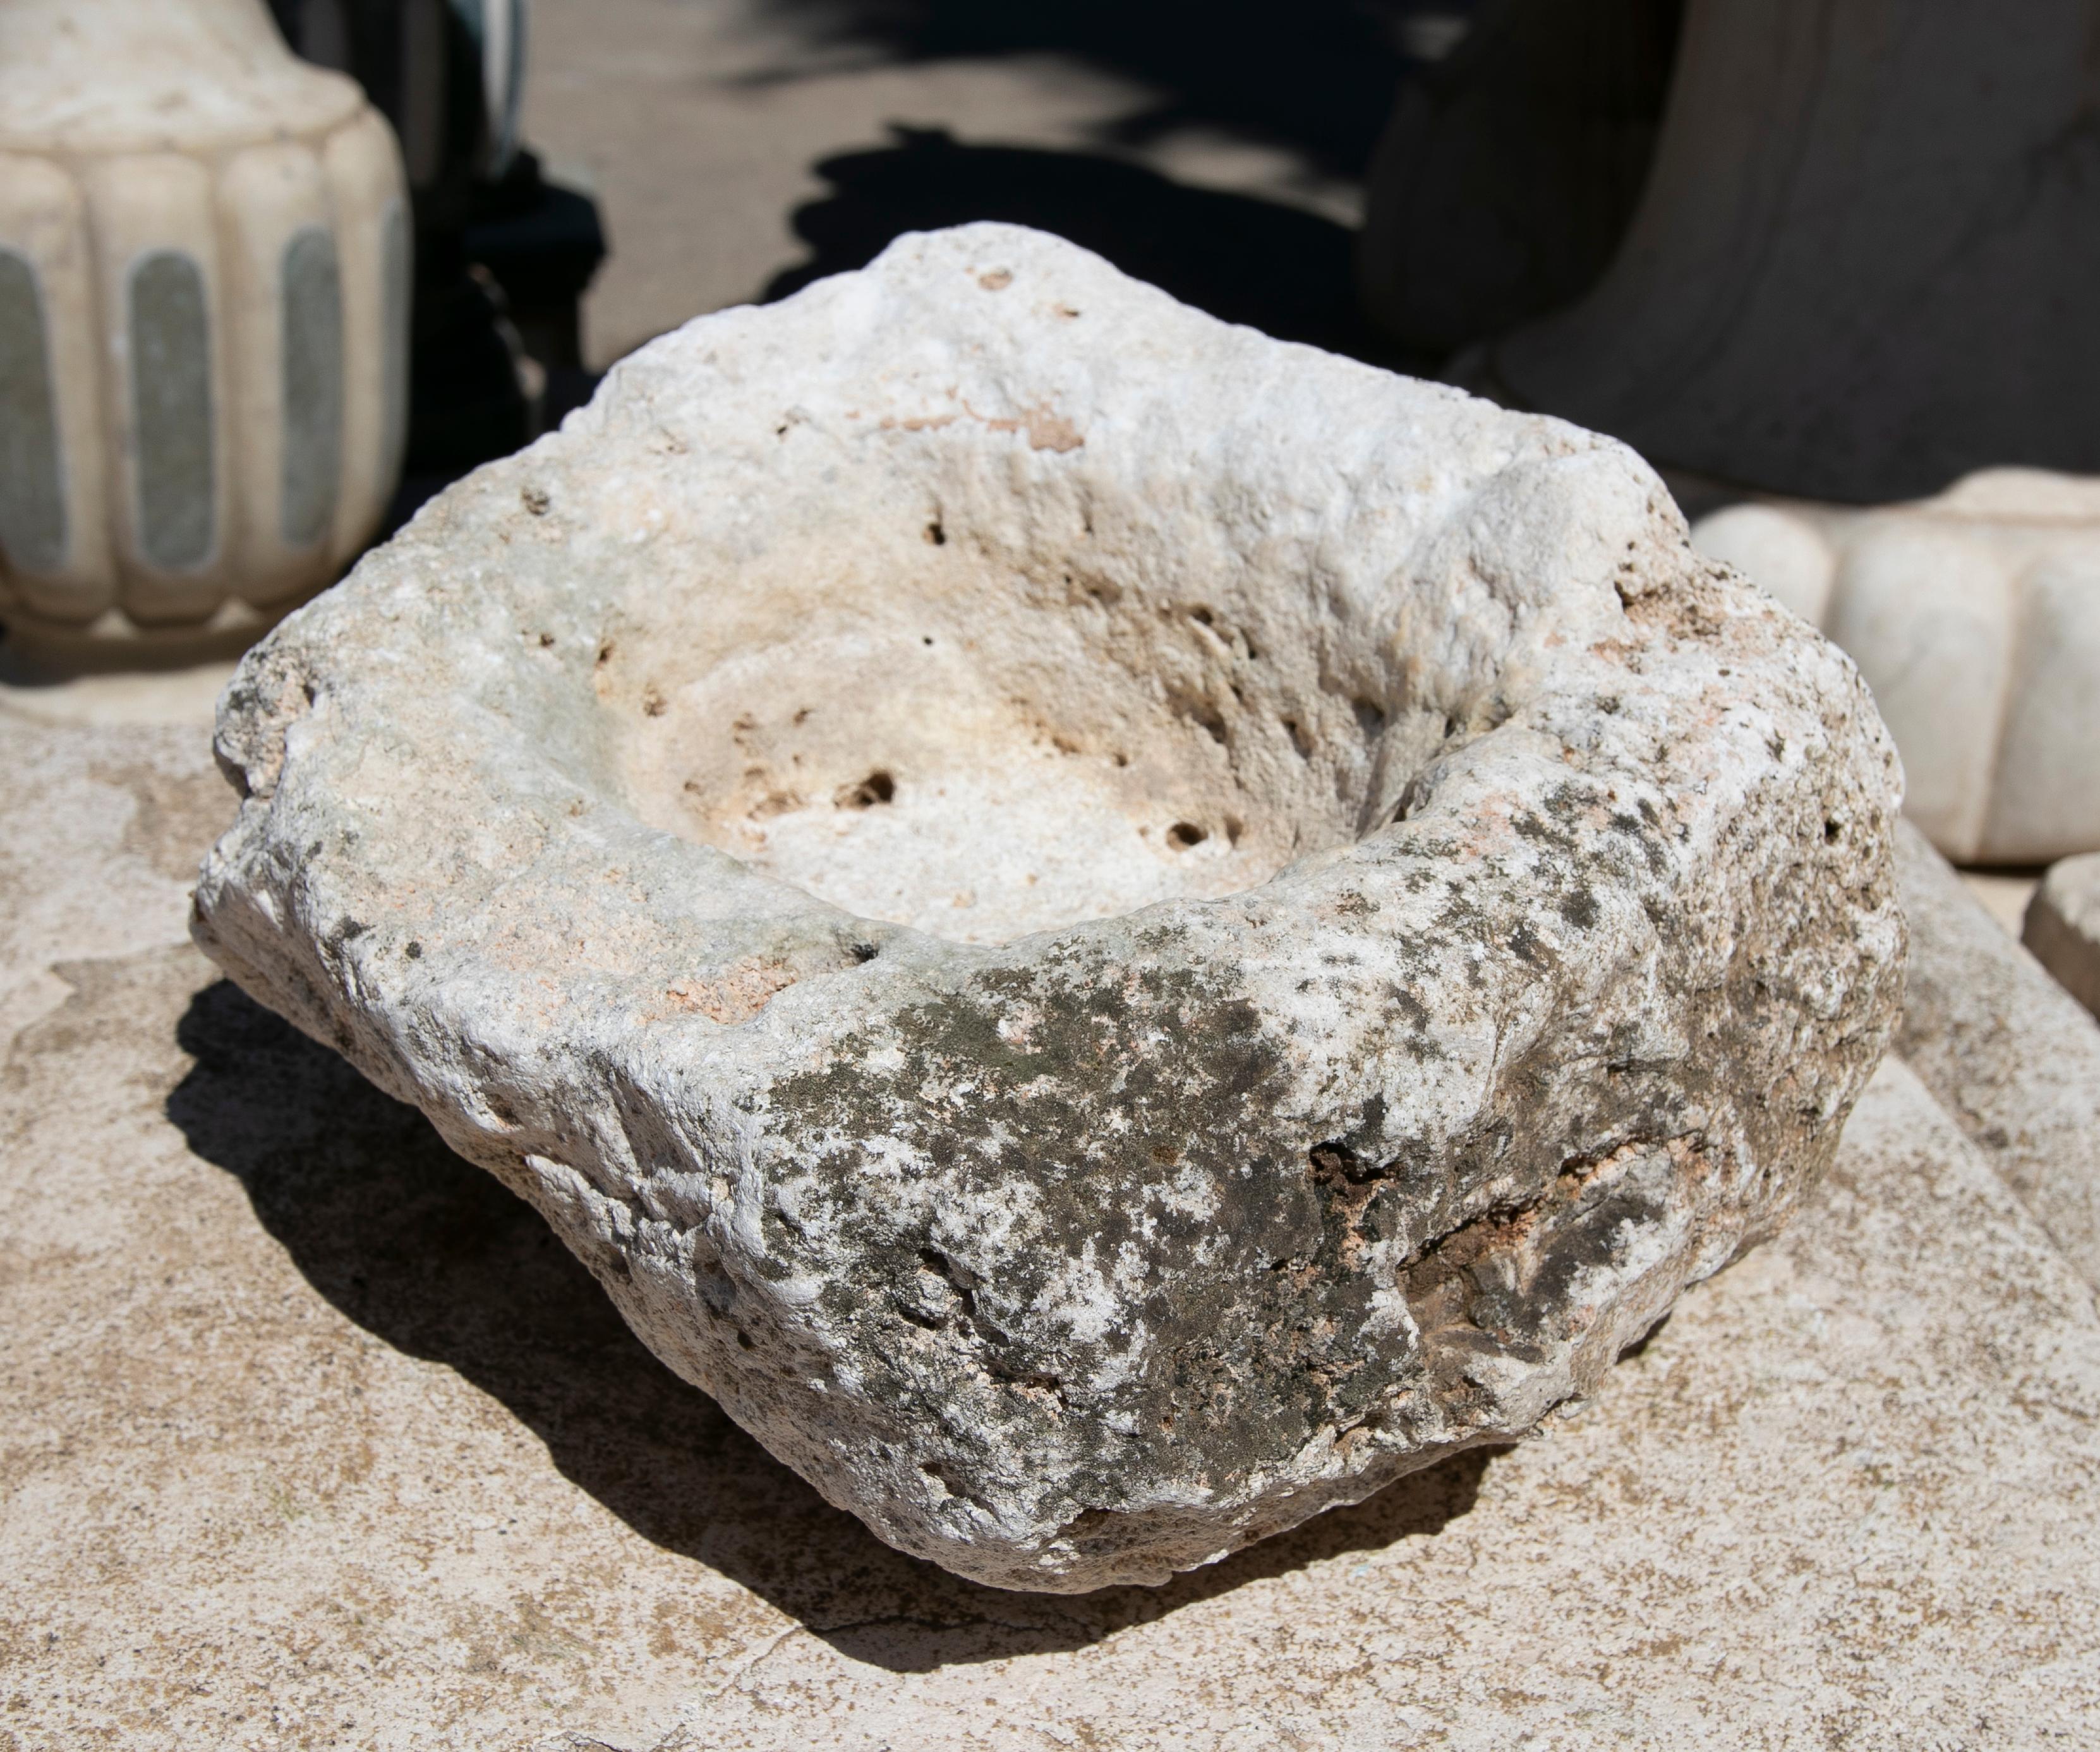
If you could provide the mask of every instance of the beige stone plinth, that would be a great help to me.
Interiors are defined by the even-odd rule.
[[[0,1560],[9,1579],[0,1652],[0,1728],[15,1748],[1159,1748],[2076,1746],[2100,1731],[2100,1331],[2088,1287],[1914,1075],[1891,1063],[1856,1110],[1833,1173],[1785,1236],[1684,1297],[1670,1322],[1543,1441],[1454,1463],[1167,1587],[1050,1600],[977,1588],[890,1551],[788,1474],[648,1357],[541,1222],[330,1056],[238,997],[179,939],[183,867],[218,824],[191,809],[222,788],[201,748],[153,733],[0,728],[0,808],[46,848],[35,880],[70,886],[74,909],[7,939],[7,977],[47,972],[57,1002],[19,1013],[1,1099]],[[0,913],[18,908],[28,861],[7,870]]]

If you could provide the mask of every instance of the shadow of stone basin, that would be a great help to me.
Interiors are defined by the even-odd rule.
[[[675,1377],[633,1336],[592,1277],[536,1213],[492,1178],[448,1150],[422,1114],[377,1090],[346,1062],[222,980],[196,995],[179,1027],[179,1044],[195,1061],[165,1109],[194,1151],[240,1181],[259,1220],[317,1291],[350,1319],[399,1352],[447,1366],[499,1401],[540,1439],[558,1472],[646,1539],[747,1586],[849,1657],[900,1672],[1076,1648],[1244,1585],[1349,1553],[1428,1537],[1471,1509],[1497,1448],[1471,1450],[1403,1478],[1361,1505],[1339,1509],[1160,1588],[1114,1587],[1083,1595],[1029,1595],[979,1586],[889,1548],[769,1455],[706,1396]]]

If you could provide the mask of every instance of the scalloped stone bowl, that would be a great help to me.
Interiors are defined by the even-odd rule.
[[[630,359],[561,433],[463,483],[250,656],[222,703],[218,748],[244,799],[197,889],[197,938],[247,989],[343,1053],[542,1211],[658,1354],[884,1538],[989,1583],[1066,1591],[1165,1578],[1468,1445],[1510,1439],[1594,1381],[1680,1291],[1781,1223],[1829,1157],[1895,1018],[1904,942],[1890,872],[1899,769],[1855,671],[1831,645],[1688,544],[1679,514],[1647,468],[1615,443],[1214,322],[1054,238],[977,225],[898,241],[875,264],[777,306],[703,318]]]
[[[393,492],[406,435],[412,241],[408,191],[393,131],[353,80],[295,58],[261,0],[7,0],[0,12],[0,617],[19,652],[69,668],[123,660],[174,663],[238,650],[289,607],[331,581],[369,540]]]
[[[1692,531],[1696,547],[1738,569],[1841,645],[1861,668],[1905,763],[1907,813],[1948,858],[1964,863],[2032,865],[2100,848],[2100,788],[2089,781],[2100,761],[2100,479],[2001,467],[1970,475],[1930,500],[1869,507],[1794,501],[1738,503],[1707,515]]]

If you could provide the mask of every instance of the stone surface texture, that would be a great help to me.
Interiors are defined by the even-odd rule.
[[[2100,766],[2100,699],[2090,682],[2100,668],[2100,479],[2001,468],[1969,477],[1934,500],[1866,509],[1794,501],[1739,504],[1701,519],[1692,534],[1700,550],[1736,567],[1838,642],[1858,662],[1903,755],[1906,813],[1955,861],[2031,865],[2100,847],[2100,793],[2087,779]]]
[[[0,1032],[10,1036],[64,1003],[71,988],[51,969],[60,960],[120,956],[179,938],[187,925],[198,847],[223,824],[224,785],[210,757],[207,739],[196,728],[55,729],[20,722],[0,712],[7,732],[7,756],[0,769]],[[93,868],[94,880],[80,880],[82,865]]]
[[[1901,894],[1913,934],[1899,1050],[2091,1284],[2100,1289],[2100,1031],[2086,1010],[2026,951],[2019,947],[1915,828],[1904,823],[1898,840]]]
[[[987,1591],[893,1551],[836,1510],[649,1356],[538,1216],[446,1150],[427,1123],[221,981],[167,916],[129,944],[95,933],[136,891],[99,826],[111,804],[97,783],[9,793],[8,822],[51,850],[33,880],[78,893],[78,929],[55,926],[33,954],[61,968],[66,1000],[0,1044],[0,1742],[14,1752],[380,1750],[383,1752],[870,1752],[907,1745],[942,1752],[1268,1752],[1271,1748],[1848,1747],[1856,1752],[2078,1746],[2100,1725],[2100,1320],[2041,1230],[1899,1064],[1885,1064],[1798,1221],[1737,1267],[1686,1292],[1670,1321],[1536,1441],[1455,1459],[1167,1587],[1057,1597]],[[159,736],[140,730],[80,733],[104,774],[160,770]],[[0,716],[0,771],[60,758],[51,741]],[[168,813],[162,827],[201,856],[214,826]],[[1930,960],[1935,917],[1924,914],[1912,953]],[[0,869],[0,913],[25,892]]]
[[[329,582],[371,537],[393,490],[405,434],[410,231],[407,190],[393,134],[353,81],[294,58],[260,0],[13,0],[0,10],[0,424],[7,445],[0,479],[0,615],[11,639],[57,661],[153,660],[238,649],[288,607]]]
[[[545,1213],[656,1353],[885,1540],[990,1583],[1067,1591],[1165,1578],[1461,1449],[1510,1437],[1590,1384],[1694,1281],[1778,1227],[1820,1172],[1892,1025],[1903,951],[1891,860],[1895,761],[1852,667],[1790,615],[1692,550],[1668,495],[1619,445],[1220,324],[1038,233],[980,226],[902,240],[876,265],[772,308],[706,318],[629,360],[563,432],[463,484],[249,657],[227,695],[217,748],[245,800],[200,880],[196,938],[247,989],[345,1055]]]
[[[204,732],[183,739],[185,754],[193,755],[200,744],[207,748],[218,702],[238,662],[238,655],[177,667],[139,669],[129,667],[64,668],[21,660],[17,654],[0,645],[0,715],[52,728],[155,726]]]
[[[2100,854],[2089,854],[2062,859],[2050,867],[2027,904],[2019,929],[2023,942],[2056,980],[2089,1011],[2100,1013]]]

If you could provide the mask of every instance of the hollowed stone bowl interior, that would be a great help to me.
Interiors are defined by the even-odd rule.
[[[682,590],[634,599],[603,647],[602,678],[621,781],[640,818],[854,913],[961,942],[994,943],[1176,899],[1207,899],[1255,887],[1304,854],[1347,843],[1390,820],[1409,779],[1465,728],[1440,706],[1408,706],[1407,656],[1372,626],[1321,614],[1321,603],[1276,601],[1229,564],[1176,542],[1136,565],[1123,519],[1145,520],[1142,506],[1114,504],[1110,529],[1089,535],[1083,505],[982,503],[974,434],[960,433],[884,528],[858,517],[783,543],[757,564],[740,560]],[[1493,669],[1486,660],[1453,700],[1485,694]]]

